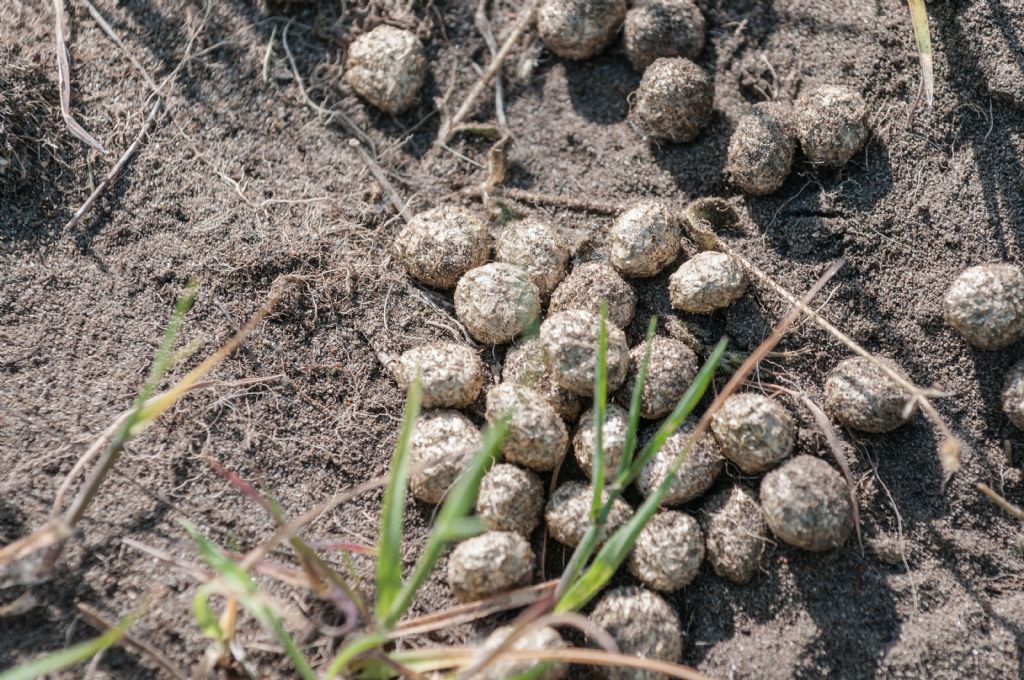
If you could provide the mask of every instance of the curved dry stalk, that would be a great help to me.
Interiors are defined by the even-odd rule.
[[[1019,521],[1024,522],[1024,510],[1011,503],[987,485],[983,483],[977,483],[976,488],[1004,511]]]
[[[441,611],[402,621],[389,633],[389,637],[394,639],[411,635],[427,633],[478,620],[501,612],[528,606],[550,595],[557,584],[557,580],[551,580],[539,584],[519,589],[467,604],[454,607]]]
[[[504,655],[507,659],[515,661],[549,661],[607,667],[630,668],[658,673],[683,680],[711,680],[706,676],[690,666],[658,660],[608,652],[603,650],[570,647],[560,649],[508,650]],[[400,662],[415,667],[419,671],[448,669],[463,666],[470,662],[476,652],[473,648],[444,647],[395,653],[391,656]]]

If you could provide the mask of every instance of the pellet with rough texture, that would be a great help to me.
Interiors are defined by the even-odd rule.
[[[690,584],[698,575],[705,553],[704,539],[698,522],[692,517],[683,513],[669,510],[656,513],[641,531],[627,561],[628,571],[643,584],[655,590],[669,592],[678,590]]]
[[[1013,424],[1024,430],[1024,359],[1012,366],[1007,375],[1002,395],[1002,403],[1004,412]]]
[[[801,148],[809,161],[829,166],[841,166],[848,162],[863,146],[868,137],[867,106],[863,98],[851,89],[842,86],[828,85],[810,90],[800,96],[795,105],[795,122]]]
[[[835,418],[848,427],[866,432],[883,433],[891,431],[907,422],[916,409],[906,411],[912,397],[901,386],[873,362],[866,358],[857,356],[842,360],[830,374],[825,383],[825,407]]]
[[[590,524],[589,518],[594,489],[588,484],[577,482],[567,482],[558,487],[552,495],[545,508],[545,519],[550,536],[559,542],[570,547],[575,547],[582,539]],[[601,542],[622,525],[630,519],[633,510],[620,498],[615,501],[600,535]],[[606,491],[604,501],[608,501]]]
[[[539,336],[521,340],[511,347],[506,354],[501,373],[502,381],[521,384],[532,388],[546,398],[560,416],[567,421],[574,421],[578,418],[582,405],[580,396],[558,385],[547,366],[543,344]]]
[[[606,480],[614,478],[618,466],[623,454],[629,421],[628,411],[613,404],[606,404],[605,421],[602,430],[602,447],[605,459]],[[592,409],[587,409],[582,415],[573,438],[573,451],[578,464],[587,476],[593,478],[594,440],[594,414]]]
[[[636,70],[642,72],[657,59],[663,57],[685,57],[692,60],[697,59],[705,44],[705,20],[702,12],[693,0],[638,0],[626,14],[624,25],[623,46],[629,61]]]
[[[598,316],[602,302],[608,302],[608,322],[620,328],[625,328],[633,318],[637,296],[631,285],[627,282],[609,265],[597,261],[578,265],[573,270],[552,293],[548,311],[551,314],[571,310],[583,310]]]
[[[944,297],[943,308],[945,319],[967,342],[981,349],[994,350],[1003,348],[1024,337],[1024,269],[1016,265],[998,263],[975,266],[966,270],[955,279]]]
[[[758,571],[768,542],[767,527],[761,508],[754,494],[745,487],[737,485],[723,491],[714,496],[702,509],[707,561],[718,576],[738,584],[748,583]]]
[[[516,639],[510,647],[514,650],[554,650],[564,648],[567,644],[555,629],[549,626],[542,626],[531,629]],[[525,661],[500,658],[489,664],[479,675],[473,676],[479,680],[506,680],[534,668],[538,662],[531,660]],[[569,668],[567,664],[549,662],[548,667],[534,679],[537,680],[561,680],[567,675]],[[492,632],[484,642],[484,649],[494,649],[502,644],[513,630],[513,626],[503,626]]]
[[[529,544],[523,536],[510,532],[490,531],[461,542],[453,550],[448,561],[448,582],[456,598],[461,602],[468,602],[485,598],[525,585],[530,581],[535,565],[535,556]]]
[[[738,393],[730,396],[712,418],[711,429],[723,455],[734,463],[746,474],[758,474],[773,468],[790,455],[794,445],[795,428],[791,417],[784,407],[772,398],[757,393]]]
[[[536,20],[537,30],[545,46],[561,58],[576,60],[589,58],[604,50],[613,40],[625,16],[626,10],[626,0],[543,0],[537,9]]]
[[[544,348],[546,364],[557,384],[581,396],[592,396],[594,387],[600,336],[600,319],[597,315],[581,310],[571,310],[550,315],[541,325],[540,336]],[[624,333],[609,322],[606,326],[607,339],[606,366],[607,391],[612,393],[621,387],[625,379],[629,363],[629,352]]]
[[[423,46],[415,34],[409,31],[383,24],[355,39],[349,47],[346,60],[344,78],[352,89],[376,107],[387,113],[398,114],[413,106],[418,100],[427,72],[427,62]]]
[[[646,377],[641,394],[640,415],[646,419],[658,419],[668,415],[685,393],[696,376],[699,369],[697,356],[684,342],[671,338],[657,336],[652,339]],[[630,364],[625,383],[617,393],[617,399],[625,408],[630,405],[642,362],[646,351],[646,341],[633,348],[630,353]]]
[[[488,530],[499,531],[510,531],[529,537],[540,521],[544,505],[544,487],[540,478],[532,472],[509,464],[501,463],[495,465],[486,473],[481,482],[477,498],[476,509],[477,514]]]
[[[601,598],[590,615],[591,621],[608,632],[615,641],[621,653],[629,655],[676,663],[681,655],[683,647],[683,632],[678,617],[669,604],[653,592],[633,586],[625,586],[610,590]],[[662,680],[664,675],[646,670],[609,666],[602,666],[594,668],[596,676],[609,680]]]
[[[454,300],[456,313],[459,319],[474,338],[482,343],[495,344],[509,342],[537,321],[540,310],[539,292],[526,271],[519,267],[504,263],[490,263],[471,270],[460,279],[455,289]]]
[[[650,137],[680,143],[692,141],[711,121],[714,95],[712,81],[704,70],[685,57],[658,58],[645,71],[634,97],[631,118],[641,132]]]
[[[844,543],[853,527],[853,517],[848,488],[841,474],[821,459],[807,455],[800,455],[765,476],[761,483],[760,498],[765,518],[775,535],[788,544],[810,551],[818,552],[836,548]]]
[[[394,375],[400,387],[406,391],[418,374],[421,378],[422,394],[421,407],[426,408],[458,408],[467,406],[478,398],[483,382],[483,365],[478,355],[471,347],[451,342],[436,342],[412,348],[401,354],[394,366]]]
[[[775,192],[781,187],[791,171],[796,147],[796,140],[787,118],[789,111],[778,104],[760,104],[740,119],[730,141],[727,154],[726,173],[741,190],[750,195],[767,195]]]
[[[725,464],[725,460],[720,451],[717,443],[711,435],[704,434],[697,441],[683,460],[676,477],[662,501],[663,505],[672,506],[681,505],[701,496],[712,486]],[[667,439],[659,451],[641,469],[636,481],[638,490],[645,496],[651,495],[665,479],[674,460],[682,451],[695,426],[695,421],[690,419]]]
[[[409,221],[396,238],[394,246],[397,257],[411,277],[430,286],[443,289],[454,288],[462,275],[468,271],[485,263],[489,253],[489,239],[485,225],[472,214],[461,208],[450,206],[441,206],[417,214]]]
[[[690,313],[708,313],[729,306],[744,294],[747,284],[747,276],[741,264],[733,257],[724,253],[712,251],[703,251],[695,255],[680,266],[669,278],[669,296],[672,307]]]
[[[413,469],[410,480],[410,486],[415,497],[424,502],[434,504],[441,502],[465,466],[476,452],[481,444],[481,434],[475,425],[461,413],[449,409],[423,412],[415,423],[410,440],[410,462]]]
[[[543,396],[531,388],[513,383],[500,383],[487,393],[485,418],[492,424],[503,418],[507,420],[507,432],[501,444],[501,452],[507,461],[541,471],[553,470],[564,455],[568,444],[568,434],[565,424]]]
[[[650,277],[655,275],[674,260],[678,254],[680,243],[680,232],[677,219],[662,201],[642,201],[624,212],[615,219],[609,234],[609,257],[611,265],[625,277]]]
[[[497,261],[519,266],[527,272],[543,297],[547,297],[564,278],[570,253],[568,242],[553,226],[537,220],[527,219],[511,223],[497,238],[495,252]]]

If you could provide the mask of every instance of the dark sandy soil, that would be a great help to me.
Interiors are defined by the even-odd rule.
[[[377,160],[412,211],[458,200],[461,187],[484,180],[485,140],[456,138],[451,152],[431,150],[439,122],[433,102],[453,84],[453,109],[477,77],[471,65],[490,58],[472,20],[476,2],[324,2],[300,10],[235,2],[96,0],[106,19],[164,91],[168,109],[119,182],[75,228],[62,226],[141,129],[150,105],[145,81],[78,2],[68,1],[74,113],[112,152],[100,158],[69,134],[59,118],[50,2],[5,0],[0,5],[0,132],[0,157],[15,158],[0,184],[0,543],[22,536],[45,520],[57,486],[89,443],[130,403],[144,379],[174,302],[191,276],[203,283],[182,335],[207,355],[259,307],[277,275],[297,274],[301,285],[214,375],[223,381],[269,377],[261,386],[215,388],[189,397],[131,446],[78,531],[54,579],[34,588],[35,608],[0,620],[0,669],[94,634],[75,608],[81,602],[117,619],[156,582],[168,587],[134,631],[185,669],[198,663],[206,645],[188,611],[194,580],[122,544],[128,537],[194,560],[179,520],[187,517],[223,546],[246,550],[271,534],[271,524],[203,462],[209,455],[275,494],[290,514],[386,471],[403,398],[376,358],[432,338],[460,337],[449,297],[412,286],[388,255],[402,220],[339,124],[307,107],[282,48],[284,29],[311,98],[352,118],[374,140]],[[624,118],[638,80],[617,47],[590,62],[562,63],[529,38],[504,71],[508,125],[515,136],[507,184],[536,191],[619,202],[652,195],[682,203],[703,195],[732,197],[747,230],[733,244],[791,290],[802,291],[837,257],[849,262],[821,299],[827,316],[868,348],[898,362],[916,382],[949,390],[939,409],[969,445],[961,471],[943,493],[934,428],[921,417],[891,436],[847,437],[866,543],[815,556],[779,544],[749,587],[729,585],[704,569],[694,586],[670,598],[687,626],[685,661],[716,677],[820,677],[1007,678],[1024,676],[1024,585],[1019,528],[973,490],[979,480],[1024,504],[1023,437],[999,411],[998,394],[1006,366],[1024,352],[1021,343],[999,352],[972,351],[941,321],[940,300],[953,275],[975,263],[1024,259],[1024,6],[1017,0],[937,0],[930,5],[937,80],[935,107],[905,123],[919,77],[905,4],[897,0],[708,0],[709,41],[698,62],[715,73],[715,121],[693,145],[648,146]],[[842,83],[862,92],[870,105],[872,134],[866,149],[841,171],[819,171],[802,162],[777,195],[755,199],[740,198],[722,176],[725,146],[738,117],[767,95],[786,100],[816,83]],[[358,100],[338,79],[347,42],[382,19],[417,29],[429,48],[431,76],[419,106],[398,118],[383,117]],[[781,346],[800,354],[761,367],[762,382],[784,382],[820,399],[824,374],[847,352],[813,326],[802,325]],[[697,321],[710,340],[726,332],[739,350],[753,348],[785,309],[769,291],[756,289],[729,310]],[[374,543],[380,492],[326,515],[307,533],[310,539]],[[578,260],[599,256],[608,217],[515,204],[516,213],[544,215],[571,235]],[[148,658],[116,648],[103,656],[96,672],[116,678],[149,677],[157,671]],[[241,638],[264,677],[289,676],[265,635],[247,622]],[[638,285],[643,303],[629,336],[636,343],[648,315],[671,316],[663,277]],[[301,615],[306,601],[269,584],[319,661],[331,647]],[[413,503],[409,512],[409,559],[418,553],[432,510]],[[801,420],[800,452],[831,456],[809,418],[790,404]],[[451,604],[444,580],[436,576],[415,607],[425,613]],[[469,626],[431,636],[435,643],[469,642],[482,631]],[[494,16],[499,42],[519,3],[498,1]],[[539,60],[527,82],[515,77],[520,60]],[[476,119],[494,118],[493,98],[481,100]],[[547,574],[568,555],[551,546]],[[480,348],[493,369],[504,351]],[[0,590],[5,605],[25,591]]]

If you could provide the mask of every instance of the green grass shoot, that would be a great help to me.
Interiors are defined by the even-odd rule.
[[[269,632],[275,637],[285,650],[298,676],[304,680],[316,680],[316,675],[269,602],[246,571],[223,553],[220,548],[208,539],[193,525],[182,519],[182,524],[196,544],[203,559],[217,574],[219,578],[200,587],[192,599],[193,613],[198,625],[204,634],[219,642],[224,642],[227,637],[209,603],[211,595],[218,594],[228,597],[234,597]]]
[[[593,414],[594,450],[592,465],[593,495],[590,513],[590,523],[596,522],[601,508],[605,482],[605,460],[603,442],[603,428],[605,423],[607,394],[607,316],[608,308],[607,301],[602,301],[599,310],[600,321],[598,350],[595,369]]]
[[[402,586],[402,572],[401,549],[408,482],[411,435],[419,414],[422,397],[421,377],[417,376],[409,386],[402,423],[392,462],[389,482],[384,493],[379,542],[379,552],[376,564],[376,584],[377,588],[375,609],[377,618],[381,621],[388,615],[400,593]]]
[[[590,566],[578,579],[574,579],[560,596],[555,608],[556,613],[578,610],[587,604],[613,576],[631,551],[639,534],[656,511],[674,481],[679,468],[685,459],[689,449],[684,449],[675,458],[666,478],[644,502],[627,523],[621,527],[611,536],[600,550]],[[641,468],[659,451],[666,441],[682,424],[697,405],[709,386],[726,347],[726,341],[722,340],[716,347],[674,409],[628,469],[616,481],[616,488],[625,488],[639,473]],[[577,550],[584,547],[582,541]],[[593,543],[587,549],[593,549]]]
[[[907,0],[911,16],[920,61],[922,90],[928,107],[932,105],[934,96],[934,82],[932,52],[927,12],[925,0]]]
[[[59,672],[89,660],[101,652],[118,642],[137,618],[138,614],[133,614],[126,617],[100,635],[38,659],[7,670],[0,673],[0,680],[30,680]]]

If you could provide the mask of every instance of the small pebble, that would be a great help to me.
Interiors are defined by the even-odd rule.
[[[873,362],[866,358],[858,356],[846,359],[837,365],[826,381],[825,388],[825,407],[842,424],[853,429],[873,433],[889,432],[906,423],[917,407],[907,413],[907,406],[912,397]]]
[[[646,70],[636,93],[631,115],[632,120],[645,135],[677,143],[691,142],[711,122],[713,103],[713,83],[704,70],[685,57],[658,58]]]
[[[812,90],[802,95],[795,104],[797,134],[805,156],[812,162],[830,166],[843,166],[863,147],[868,136],[867,115],[867,105],[859,94],[845,87],[829,85]]]
[[[762,104],[755,107],[752,112],[741,118],[730,140],[726,172],[741,190],[750,195],[765,195],[773,193],[780,189],[791,170],[796,146],[796,140],[785,119],[785,112],[778,104]]]
[[[810,551],[819,552],[842,546],[853,527],[852,509],[847,485],[841,474],[821,459],[807,455],[799,455],[764,477],[761,484],[760,496],[765,518],[775,535],[788,544]]]
[[[589,518],[594,491],[590,485],[578,482],[566,482],[555,490],[545,507],[545,519],[550,536],[566,546],[575,547],[581,541],[590,525]],[[626,523],[632,515],[632,509],[619,497],[614,503],[600,535],[601,542],[622,525]],[[607,501],[607,491],[603,499]]]
[[[464,603],[483,599],[528,584],[535,566],[535,556],[528,542],[519,533],[490,531],[459,543],[451,553],[448,563],[448,582],[457,600]]]
[[[945,295],[943,307],[946,321],[969,343],[984,350],[994,350],[1003,348],[1024,337],[1024,270],[1016,265],[1000,263],[981,265],[969,268],[957,277]]]
[[[708,313],[729,306],[744,294],[747,284],[747,277],[741,264],[732,256],[714,251],[702,251],[683,263],[669,279],[669,294],[672,307],[688,313]]]
[[[774,467],[790,455],[794,445],[795,428],[791,417],[784,407],[772,398],[757,393],[738,393],[730,396],[712,418],[711,430],[724,456],[734,463],[746,474],[760,474]]]
[[[581,397],[557,384],[546,365],[544,349],[539,335],[526,339],[522,339],[510,348],[506,354],[501,375],[503,381],[521,384],[534,389],[546,398],[560,416],[567,421],[576,421],[582,408]]]
[[[427,62],[423,46],[419,40],[412,32],[382,24],[355,39],[349,47],[345,67],[345,80],[353,90],[380,110],[392,114],[399,114],[414,105],[418,100],[427,73]]]
[[[471,347],[450,342],[436,342],[409,349],[400,356],[394,366],[395,378],[401,388],[406,391],[417,375],[421,375],[422,397],[421,406],[426,409],[447,407],[458,408],[467,406],[478,398],[483,382],[483,367],[480,358]]]
[[[663,57],[684,57],[695,61],[705,45],[705,19],[700,9],[693,0],[640,0],[625,15],[623,44],[627,57],[636,70],[642,72],[657,59]]]
[[[528,538],[540,521],[544,503],[544,485],[536,474],[509,464],[501,463],[493,466],[481,480],[476,506],[476,512],[488,530],[516,532]]]
[[[581,396],[592,396],[594,385],[600,337],[600,319],[597,315],[581,310],[571,310],[552,314],[541,324],[540,335],[544,347],[546,364],[557,384]],[[607,346],[606,363],[607,391],[612,393],[621,387],[625,379],[629,363],[629,353],[624,333],[612,324],[606,323]]]
[[[705,554],[704,539],[698,522],[689,515],[674,511],[663,511],[654,515],[640,533],[627,562],[628,571],[643,584],[655,590],[669,592],[678,590],[690,584],[697,576]]]
[[[1010,421],[1019,428],[1024,429],[1024,359],[1011,368],[1007,376],[1002,396],[1003,409]]]
[[[677,663],[682,653],[684,634],[677,616],[665,600],[650,591],[632,586],[614,588],[606,593],[597,604],[590,616],[591,621],[608,632],[615,641],[622,654]],[[606,680],[663,680],[665,676],[651,671],[611,666],[594,666],[594,674]]]
[[[609,235],[610,264],[625,277],[652,277],[677,258],[680,244],[680,232],[676,219],[664,203],[657,201],[644,201],[622,213],[614,222]]]
[[[526,329],[537,322],[540,310],[539,292],[527,272],[519,267],[503,263],[489,263],[467,272],[459,281],[455,290],[454,300],[456,313],[459,319],[474,338],[482,343],[495,344],[510,342]]]
[[[605,480],[614,479],[623,454],[629,421],[628,412],[614,404],[606,404],[605,421],[602,430],[602,446],[605,458]],[[573,448],[576,459],[580,467],[587,476],[593,478],[594,440],[594,420],[593,409],[588,408],[581,417],[573,441]]]
[[[454,288],[462,275],[486,262],[489,250],[489,239],[485,225],[469,212],[458,207],[442,206],[419,213],[411,219],[398,235],[394,243],[397,256],[411,277],[427,285],[443,289]]]
[[[569,245],[565,238],[553,227],[540,221],[528,219],[514,222],[503,231],[497,240],[496,247],[496,260],[518,266],[526,271],[542,297],[547,297],[564,278],[569,257]]]
[[[624,19],[626,12],[626,0],[542,0],[537,10],[536,21],[538,32],[545,46],[561,58],[574,60],[587,59],[603,51],[613,40]]]
[[[564,423],[546,399],[531,388],[513,383],[500,383],[488,392],[486,400],[486,421],[493,424],[502,418],[507,418],[508,429],[501,446],[502,454],[507,461],[541,471],[553,470],[564,456],[568,443],[568,434]]]
[[[548,310],[549,314],[570,310],[583,310],[598,316],[602,301],[608,302],[608,322],[619,328],[625,328],[633,318],[636,300],[636,295],[632,287],[610,266],[597,262],[578,265],[553,292]]]
[[[433,504],[440,503],[465,466],[477,451],[482,441],[480,432],[472,422],[459,412],[450,410],[438,410],[423,412],[417,420],[412,432],[410,442],[410,462],[414,470],[411,475],[410,484],[414,497],[423,502]]]
[[[675,407],[694,379],[698,371],[698,359],[694,352],[683,342],[672,338],[657,336],[652,339],[646,379],[641,393],[640,416],[646,419],[657,419],[667,416]],[[619,402],[626,408],[630,405],[635,384],[646,349],[646,341],[630,351],[630,364],[625,383],[617,394]]]
[[[718,576],[738,584],[748,583],[758,571],[768,541],[767,528],[761,508],[752,492],[742,486],[735,486],[718,494],[704,507],[706,554],[708,562]]]
[[[701,436],[684,459],[680,467],[675,480],[662,500],[662,504],[668,506],[678,506],[700,497],[711,487],[725,465],[725,461],[714,438],[706,434]],[[663,446],[641,469],[636,481],[638,490],[645,496],[650,496],[666,478],[674,460],[682,451],[695,426],[695,421],[691,418],[666,440]]]

